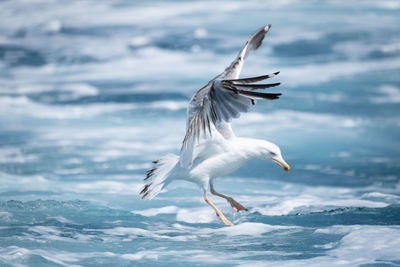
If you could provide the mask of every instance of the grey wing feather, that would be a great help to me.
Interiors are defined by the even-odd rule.
[[[217,79],[212,84],[203,98],[200,106],[196,104],[196,107],[188,111],[192,112],[187,131],[183,143],[182,150],[187,146],[189,140],[196,140],[200,138],[201,134],[211,134],[211,125],[218,126],[221,121],[229,122],[233,118],[239,117],[241,112],[247,112],[250,106],[254,103],[254,99],[270,99],[268,100],[278,99],[281,94],[279,93],[266,93],[256,92],[249,90],[245,90],[238,86],[228,80],[221,80]]]
[[[231,124],[227,122],[223,121],[221,121],[219,125],[218,130],[222,136],[226,139],[229,139],[235,136],[231,127]]]
[[[194,115],[198,112],[199,112],[203,104],[204,97],[208,94],[213,82],[214,82],[215,78],[214,79],[208,82],[205,86],[198,90],[196,94],[194,95],[190,101],[187,111],[187,123],[186,128],[188,129],[190,122],[193,118]]]
[[[268,75],[242,79],[238,79],[244,59],[251,51],[255,50],[261,45],[265,35],[269,31],[270,25],[261,28],[251,36],[242,49],[237,57],[225,71],[210,81],[193,96],[188,107],[188,112],[187,129],[181,150],[181,164],[188,166],[193,162],[193,156],[194,142],[198,141],[201,136],[211,136],[213,126],[226,138],[230,138],[233,134],[229,122],[233,118],[239,117],[241,112],[247,112],[250,106],[255,103],[254,99],[277,99],[281,94],[266,93],[254,92],[255,89],[263,89],[279,85],[279,83],[269,84],[250,84],[250,83],[268,79],[278,74],[278,72]]]
[[[244,59],[248,56],[250,52],[255,50],[260,47],[265,36],[271,27],[269,23],[268,25],[264,26],[259,29],[253,34],[251,35],[246,43],[230,66],[226,68],[224,72],[208,82],[205,86],[198,90],[191,100],[188,109],[187,124],[187,128],[189,128],[189,124],[193,117],[201,108],[203,104],[203,100],[205,96],[209,93],[213,83],[217,78],[234,79],[232,81],[238,84],[245,84],[259,81],[271,78],[278,74],[279,72],[267,75],[250,78],[241,79],[237,79],[240,73],[243,63]]]

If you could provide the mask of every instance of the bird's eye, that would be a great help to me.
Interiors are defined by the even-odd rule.
[[[271,156],[276,156],[277,154],[273,152],[270,152]]]

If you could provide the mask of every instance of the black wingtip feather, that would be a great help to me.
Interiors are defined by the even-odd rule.
[[[251,89],[249,90],[264,89],[278,86],[282,83],[273,83],[269,84],[245,84],[237,85],[235,84],[238,88]]]
[[[151,192],[147,192],[140,198],[142,199],[146,198],[149,194]]]
[[[147,193],[148,190],[151,185],[151,183],[147,184],[143,187],[143,188],[140,193],[141,194]]]
[[[239,83],[241,84],[246,83],[250,83],[257,82],[271,78],[279,74],[281,72],[279,71],[277,72],[273,72],[275,73],[260,76],[245,78],[238,79],[234,79],[228,80],[235,83]]]
[[[264,93],[249,91],[242,90],[238,90],[238,93],[245,96],[258,98],[272,100],[278,99],[282,94],[280,93]]]
[[[157,169],[158,168],[153,168],[149,170],[148,170],[145,178],[143,179],[145,180],[149,179],[154,173]]]

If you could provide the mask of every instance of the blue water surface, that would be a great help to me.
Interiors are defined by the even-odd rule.
[[[162,1],[0,1],[0,266],[178,266],[400,266],[400,3],[396,1]],[[236,226],[226,228],[202,198],[202,192],[196,185],[185,182],[175,182],[151,201],[142,201],[138,195],[152,160],[168,153],[178,154],[185,131],[186,105],[193,93],[229,65],[251,33],[266,24],[273,24],[263,46],[248,58],[242,73],[242,78],[282,71],[273,81],[283,84],[270,90],[284,93],[278,101],[259,101],[252,111],[232,122],[236,135],[269,140],[279,145],[293,171],[286,173],[274,164],[262,161],[251,162],[229,176],[217,179],[215,188],[242,203],[249,211],[236,213],[225,200],[212,196],[215,203]]]

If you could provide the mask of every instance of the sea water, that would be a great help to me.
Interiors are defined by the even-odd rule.
[[[398,1],[123,1],[0,1],[0,266],[7,266],[242,266],[400,266],[400,5]],[[288,174],[272,162],[254,161],[215,183],[216,190],[233,197],[249,210],[235,213],[224,199],[212,196],[212,200],[236,226],[226,228],[202,198],[202,192],[196,185],[185,182],[175,182],[151,201],[142,201],[138,195],[151,162],[168,153],[178,154],[185,133],[186,105],[192,94],[230,64],[250,34],[265,24],[273,24],[263,46],[247,59],[241,78],[281,71],[271,82],[282,82],[281,86],[269,89],[283,94],[278,101],[259,101],[250,112],[232,122],[236,135],[269,140],[279,145],[292,170]]]

